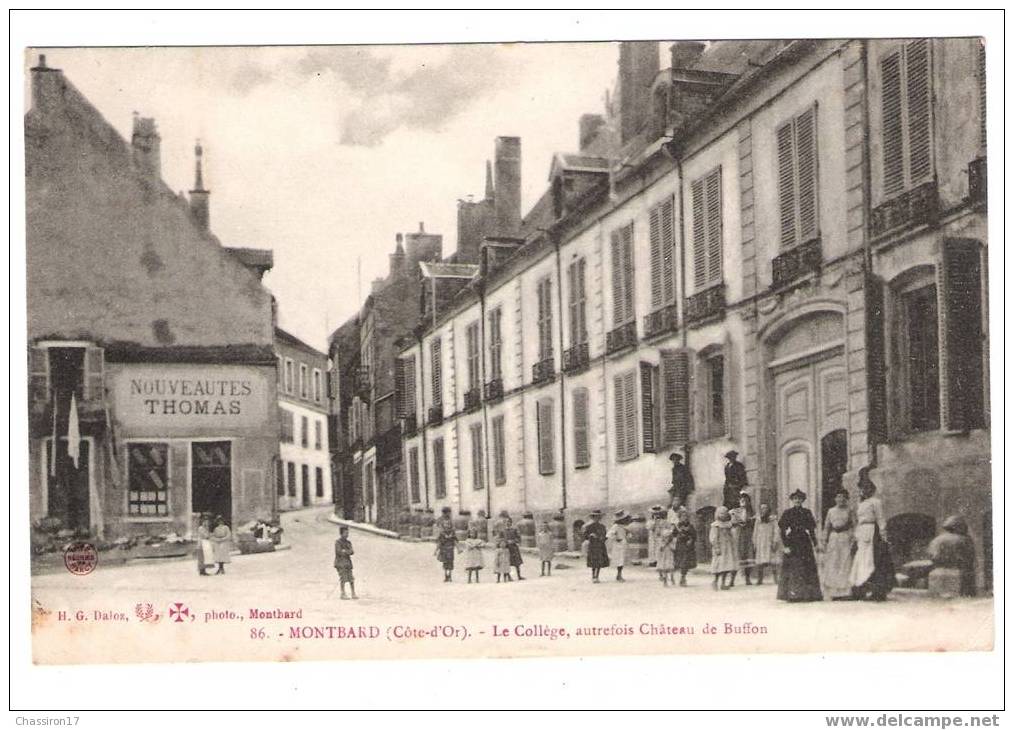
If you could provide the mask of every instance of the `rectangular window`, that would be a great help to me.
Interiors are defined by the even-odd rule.
[[[314,369],[312,374],[313,380],[313,397],[314,401],[320,403],[322,400],[322,392],[321,371],[318,369]]]
[[[611,237],[612,282],[613,302],[613,324],[615,328],[634,320],[634,269],[633,246],[633,222],[612,232]]]
[[[502,309],[497,307],[489,312],[490,376],[492,380],[502,379]]]
[[[286,409],[279,407],[280,431],[280,440],[284,443],[294,443],[294,414]]]
[[[658,449],[658,438],[657,409],[655,405],[655,400],[658,389],[658,367],[649,362],[641,362],[640,367],[642,448],[645,453],[655,453]]]
[[[492,429],[493,445],[493,469],[494,483],[499,486],[506,483],[506,469],[505,464],[506,458],[504,420],[504,415],[498,415],[492,419],[491,425]]]
[[[586,299],[585,278],[585,258],[581,257],[571,262],[568,268],[570,343],[571,347],[587,343]]]
[[[931,96],[930,47],[928,39],[917,39],[906,43],[896,51],[883,57],[880,64],[882,86],[881,90],[883,190],[885,198],[890,198],[933,178],[931,127]]]
[[[396,361],[395,375],[396,379],[396,404],[398,411],[397,416],[404,418],[413,418],[416,414],[416,357],[412,355]]]
[[[811,240],[818,235],[818,185],[816,107],[814,106],[784,124],[776,131],[781,239],[781,248],[789,248]]]
[[[152,517],[161,517],[168,516],[169,474],[169,446],[164,443],[129,443],[128,448],[128,498],[127,511],[129,516]]]
[[[699,291],[720,283],[722,279],[722,213],[721,166],[693,182],[691,187],[693,270],[695,289]]]
[[[474,490],[481,490],[484,488],[483,467],[483,457],[482,426],[478,422],[469,426],[470,436],[472,470],[472,482]]]
[[[553,424],[553,400],[548,398],[537,401],[537,428],[539,472],[543,475],[549,475],[555,473],[555,438]]]
[[[287,482],[288,496],[293,498],[296,494],[296,465],[292,462],[287,462]]]
[[[308,448],[309,442],[309,437],[308,416],[301,416],[301,436],[300,443],[303,448]]]
[[[439,407],[442,403],[442,369],[441,342],[440,338],[434,338],[431,343],[430,347],[431,355],[431,374],[432,404]]]
[[[725,413],[725,390],[726,384],[724,355],[713,355],[704,361],[707,392],[707,433],[709,437],[718,437],[726,434]]]
[[[552,281],[548,276],[539,281],[537,285],[539,352],[539,362],[553,358],[552,326]]]
[[[574,444],[574,460],[576,468],[584,468],[590,466],[588,392],[587,388],[575,388],[572,394],[573,404],[572,423]]]
[[[285,364],[285,392],[291,395],[294,391],[294,362],[290,359],[286,359]]]
[[[276,356],[277,360],[277,384],[280,390],[284,388],[284,359],[279,355]]]
[[[912,431],[934,430],[940,428],[939,354],[937,289],[934,284],[903,294],[902,298],[905,321],[905,332],[907,348],[905,366],[908,383],[908,398],[910,414],[910,427]]]
[[[409,475],[410,499],[412,503],[416,503],[420,502],[420,484],[419,461],[419,451],[417,447],[413,447],[409,449]]]
[[[670,197],[652,208],[649,213],[649,231],[651,278],[651,310],[657,310],[670,304],[675,300],[674,267],[674,250],[675,246],[674,227],[674,199]]]
[[[285,496],[285,461],[279,460],[276,464],[277,468],[275,477],[276,479],[276,490],[277,496]]]
[[[481,372],[480,349],[479,322],[472,322],[466,328],[466,352],[468,376],[468,387],[470,391],[481,387]]]
[[[314,441],[316,450],[322,450],[323,446],[322,430],[322,421],[318,419],[314,423],[314,428],[315,436]]]
[[[433,441],[432,446],[434,466],[434,490],[435,498],[442,499],[446,497],[446,479],[444,457],[444,442],[443,438],[438,438]]]
[[[636,369],[614,376],[614,390],[616,437],[616,453],[618,461],[626,461],[638,457],[637,436]]]
[[[301,467],[301,479],[302,479],[300,495],[306,505],[309,501],[310,480],[309,471],[309,466],[304,463]]]
[[[301,398],[306,399],[309,397],[308,380],[308,367],[304,364],[300,364],[299,369],[299,393]]]
[[[321,499],[324,495],[324,488],[323,469],[320,467],[315,467],[315,474],[316,479],[315,486],[315,496]]]

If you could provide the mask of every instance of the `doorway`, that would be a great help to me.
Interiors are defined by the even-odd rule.
[[[81,439],[76,467],[73,460],[68,454],[68,441],[64,438],[58,438],[55,443],[57,444],[56,463],[53,463],[53,439],[47,439],[45,460],[47,487],[47,516],[61,519],[62,528],[82,532],[90,532],[90,460],[91,440]]]
[[[232,525],[232,488],[231,443],[227,441],[215,441],[213,442],[196,442],[192,443],[191,476],[192,498],[192,511],[196,513],[207,513],[213,516],[222,516],[226,523]]]
[[[847,433],[846,429],[837,429],[828,433],[821,438],[821,448],[820,455],[822,476],[821,481],[821,505],[820,518],[826,517],[827,512],[834,503],[836,493],[843,487],[843,477],[848,467],[848,454]]]
[[[309,469],[308,465],[304,464],[301,467],[301,499],[303,507],[309,507],[311,503],[310,496],[310,482]]]

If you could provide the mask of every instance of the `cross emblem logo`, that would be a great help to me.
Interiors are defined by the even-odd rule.
[[[193,622],[194,618],[190,613],[189,608],[184,604],[180,602],[173,603],[169,610],[170,617],[174,622],[181,623],[188,619]]]

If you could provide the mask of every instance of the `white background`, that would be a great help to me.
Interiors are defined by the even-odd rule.
[[[997,521],[1003,520],[1003,318],[1003,162],[1004,20],[1001,12],[863,11],[737,11],[674,12],[670,11],[475,13],[128,13],[14,12],[10,20],[10,356],[10,613],[11,709],[7,726],[16,727],[16,718],[81,714],[80,728],[162,728],[227,723],[237,727],[264,728],[278,722],[286,726],[373,722],[371,718],[268,717],[260,713],[239,717],[81,713],[86,709],[221,708],[248,710],[275,708],[564,708],[812,710],[816,713],[750,715],[737,713],[659,720],[725,726],[826,727],[822,711],[898,712],[986,713],[1003,707],[1005,545],[1002,521],[996,528],[996,650],[990,654],[761,656],[398,662],[93,667],[35,667],[31,665],[28,554],[25,334],[23,126],[24,48],[28,46],[330,43],[753,38],[979,35],[987,38],[989,134],[992,165],[990,237],[994,478]],[[579,722],[640,724],[648,718],[597,716]],[[474,726],[479,720],[450,716],[432,721]],[[429,719],[404,715],[393,720],[415,727]],[[544,716],[541,722],[572,724],[578,718]],[[491,725],[518,722],[500,714]]]

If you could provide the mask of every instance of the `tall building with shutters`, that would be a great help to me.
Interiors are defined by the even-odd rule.
[[[58,69],[50,68],[42,56],[31,72],[31,107],[25,117],[27,292],[29,367],[29,490],[31,519],[55,518],[63,528],[104,540],[133,535],[192,535],[198,512],[216,513],[232,524],[273,517],[277,511],[274,481],[278,444],[272,297],[260,280],[273,263],[271,251],[224,247],[208,228],[210,191],[204,187],[203,148],[197,144],[195,184],[188,199],[173,192],[160,178],[160,138],[154,120],[135,116],[131,142],[124,140]]]
[[[286,510],[332,503],[332,472],[330,464],[328,369],[327,356],[280,327],[275,327],[275,352],[277,360],[277,381],[280,452],[275,477],[275,485],[279,509]]]
[[[981,57],[976,40],[892,41],[825,40],[673,43],[670,67],[659,71],[657,44],[622,45],[618,93],[603,117],[582,117],[579,152],[554,157],[547,191],[524,218],[515,244],[486,239],[478,273],[438,317],[424,318],[422,339],[403,349],[401,359],[414,370],[415,392],[406,396],[430,428],[406,433],[404,453],[421,466],[408,484],[410,505],[550,514],[563,508],[572,526],[596,506],[641,511],[668,498],[671,452],[682,453],[696,480],[690,507],[704,528],[721,502],[726,451],[740,452],[755,500],[782,510],[790,492],[800,488],[821,519],[841,486],[854,487],[859,469],[868,465],[882,487],[898,561],[916,556],[950,509],[962,509],[979,542],[989,503],[985,313],[985,165]]]

